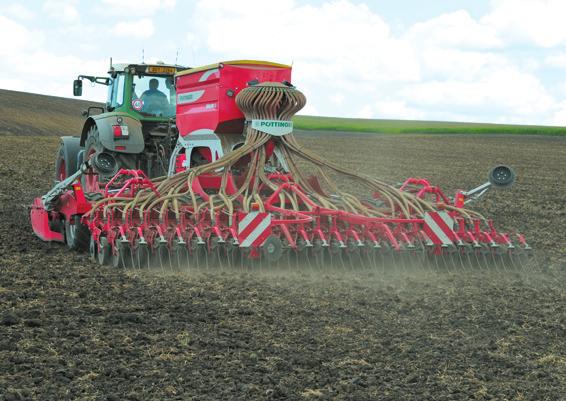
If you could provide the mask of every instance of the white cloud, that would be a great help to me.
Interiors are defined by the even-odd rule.
[[[46,35],[40,31],[32,30],[8,18],[0,16],[0,37],[10,37],[10,40],[0,41],[0,70],[2,74],[0,81],[0,88],[59,96],[70,96],[72,92],[72,79],[80,73],[97,75],[106,70],[107,60],[92,59],[85,59],[70,55],[59,55],[43,50]],[[105,88],[97,88],[91,91],[85,90],[85,97],[91,99],[104,99]],[[37,68],[39,63],[42,68]]]
[[[114,16],[122,18],[125,16],[153,16],[156,12],[164,10],[171,10],[175,8],[176,2],[175,0],[122,0],[118,1],[114,0],[102,0],[102,2],[106,16]]]
[[[413,105],[422,110],[441,110],[453,112],[463,112],[476,117],[487,116],[494,121],[513,121],[523,123],[534,121],[549,112],[554,106],[554,100],[536,76],[518,70],[513,67],[487,73],[478,81],[467,82],[459,81],[435,81],[425,82],[408,87],[402,93],[403,97],[411,100]]]
[[[546,48],[552,47],[566,43],[566,25],[563,20],[566,15],[566,3],[562,0],[492,0],[492,11],[481,19],[481,23],[498,31],[500,36],[509,43],[527,43]]]
[[[482,24],[472,18],[468,12],[463,10],[445,14],[416,24],[410,28],[405,36],[411,42],[423,46],[430,45],[461,49],[490,49],[502,47],[504,44],[495,27]]]
[[[33,31],[28,29],[24,26],[4,16],[0,15],[0,37],[5,39],[0,40],[0,57],[7,58],[9,59],[11,55],[23,48],[32,48],[39,47],[43,41],[43,34],[37,31]]]
[[[49,16],[53,18],[58,19],[64,22],[69,23],[77,22],[80,16],[75,6],[77,2],[74,0],[48,0],[43,3],[43,11]]]
[[[32,9],[10,0],[0,7],[0,36],[11,40],[0,41],[0,87],[70,96],[70,80],[78,73],[102,74],[106,70],[108,56],[139,59],[139,49],[123,49],[133,38],[142,40],[147,56],[182,53],[179,61],[194,65],[229,59],[264,59],[293,64],[293,81],[308,97],[308,105],[301,113],[374,118],[444,119],[456,120],[543,123],[566,123],[566,87],[559,73],[566,65],[566,26],[561,19],[566,13],[566,2],[553,0],[493,0],[484,17],[476,17],[465,10],[443,13],[408,27],[398,26],[392,31],[391,24],[397,21],[386,21],[371,4],[353,0],[279,1],[251,0],[200,0],[193,3],[170,0],[102,0],[78,12],[78,0],[41,0],[37,14],[43,12],[47,18],[34,18]],[[104,88],[85,88],[86,98],[95,93],[102,99]],[[183,25],[166,18],[173,10],[183,17]],[[38,59],[43,67],[37,71]]]
[[[550,55],[549,55],[545,57],[544,62],[546,65],[557,68],[566,68],[566,53],[558,53]]]
[[[531,0],[512,1],[508,0],[494,1],[489,12],[483,18],[475,18],[465,10],[447,13],[413,25],[397,35],[393,35],[387,22],[364,4],[346,0],[327,1],[317,5],[289,0],[274,2],[251,0],[236,2],[228,0],[202,0],[197,3],[186,41],[190,48],[210,53],[207,62],[238,58],[255,58],[294,63],[293,81],[308,96],[310,110],[319,110],[328,115],[386,118],[431,119],[461,119],[470,121],[541,122],[553,120],[560,107],[537,74],[542,63],[534,52],[511,52],[506,51],[524,39],[532,46],[545,46],[560,43],[562,39],[549,41],[547,37],[566,36],[566,26],[554,16],[545,20],[550,14],[566,15],[557,1],[537,1],[539,10],[533,12]],[[537,29],[528,29],[523,38],[514,28],[526,24],[525,15],[534,18]],[[546,23],[554,25],[541,32],[536,30]],[[513,13],[509,12],[511,6],[516,8]]]
[[[153,21],[149,18],[144,18],[134,21],[124,21],[116,23],[113,27],[112,31],[115,35],[125,37],[130,37],[140,39],[146,39],[150,37],[154,34],[154,28]]]
[[[333,85],[327,78],[331,69],[341,69],[342,73],[373,80],[416,80],[419,74],[411,48],[404,42],[392,38],[389,27],[380,16],[374,13],[364,4],[356,4],[343,0],[325,3],[318,7],[307,5],[299,5],[290,0],[275,2],[253,0],[234,2],[227,0],[207,0],[198,2],[191,34],[200,39],[203,46],[228,58],[248,57],[252,48],[255,58],[275,59],[284,62],[309,63],[318,69],[317,76]]]
[[[14,3],[1,7],[0,11],[11,17],[24,20],[30,20],[36,18],[36,13],[18,3]]]

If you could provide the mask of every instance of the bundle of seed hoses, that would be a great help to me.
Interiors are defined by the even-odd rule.
[[[267,151],[265,145],[272,139],[293,181],[313,203],[322,208],[338,210],[369,217],[388,218],[401,218],[422,217],[424,213],[439,208],[436,204],[417,197],[410,193],[402,191],[380,180],[369,177],[333,163],[303,148],[292,133],[278,137],[256,130],[248,123],[245,132],[245,141],[243,145],[219,159],[208,164],[197,166],[169,177],[163,177],[153,180],[157,188],[157,193],[149,189],[139,190],[134,198],[116,197],[105,198],[94,204],[92,210],[103,207],[105,217],[110,209],[120,208],[122,216],[136,215],[142,220],[147,209],[156,212],[162,220],[172,212],[178,220],[186,204],[197,217],[202,210],[208,211],[213,219],[218,211],[228,214],[230,221],[236,211],[248,212],[253,202],[261,211],[265,210],[264,200],[280,188],[281,182],[275,182],[266,175]],[[247,121],[258,120],[272,120],[289,121],[307,103],[304,95],[293,87],[270,82],[244,88],[236,98],[237,105],[244,114]],[[325,170],[350,178],[363,185],[370,191],[379,195],[381,203],[378,207],[342,190],[329,176]],[[221,175],[221,185],[216,192],[206,194],[207,199],[194,191],[192,183],[199,177],[206,174]],[[280,190],[279,195],[279,210],[287,210],[291,213],[313,208],[307,203],[301,202],[294,191]],[[244,158],[250,162],[235,191],[227,192],[228,182],[235,172],[234,166]],[[306,162],[314,166],[319,183],[328,189],[328,193],[313,185],[299,165]],[[465,218],[480,217],[477,213],[463,209],[457,209]],[[455,209],[449,205],[442,205],[447,209]]]

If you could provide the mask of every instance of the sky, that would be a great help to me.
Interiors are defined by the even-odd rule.
[[[566,0],[370,0],[237,0],[34,0],[22,1],[0,0],[0,88],[67,97],[72,97],[72,81],[79,74],[106,75],[111,56],[114,62],[152,62],[160,60],[192,67],[233,59],[255,59],[293,64],[293,84],[307,95],[307,105],[301,114],[364,118],[408,119],[558,125],[566,125]],[[83,99],[104,101],[105,87],[91,87],[85,83]]]

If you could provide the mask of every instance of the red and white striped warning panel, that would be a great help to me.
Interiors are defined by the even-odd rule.
[[[430,240],[431,243],[437,245],[453,245],[455,238],[453,230],[454,226],[454,220],[450,217],[446,211],[441,211],[439,212],[429,212],[425,213],[424,222],[424,231]]]
[[[260,246],[271,233],[271,214],[264,212],[253,211],[249,213],[239,213],[238,236],[238,240],[240,244],[240,247]]]

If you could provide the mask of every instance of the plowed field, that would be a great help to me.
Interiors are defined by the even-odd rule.
[[[499,228],[522,230],[538,252],[541,268],[531,271],[436,272],[420,269],[384,275],[367,272],[352,273],[274,272],[214,272],[164,273],[153,271],[138,275],[91,264],[86,256],[67,252],[63,246],[43,243],[32,235],[26,208],[35,196],[45,193],[52,183],[52,161],[58,139],[47,136],[0,136],[0,400],[355,400],[566,400],[566,232],[564,228],[566,189],[563,176],[566,157],[566,138],[516,136],[392,136],[301,133],[300,140],[312,150],[365,173],[396,183],[408,176],[426,176],[449,192],[483,183],[488,167],[499,162],[514,166],[519,182],[509,190],[490,193],[475,208],[495,219]]]

